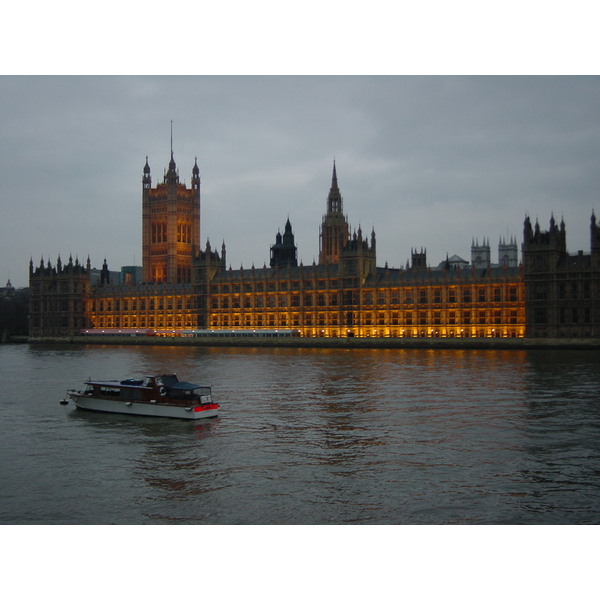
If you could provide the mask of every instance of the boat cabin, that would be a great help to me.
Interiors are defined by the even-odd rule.
[[[120,381],[87,381],[84,394],[96,397],[118,398],[127,401],[174,403],[189,405],[212,404],[211,391],[210,386],[202,386],[191,383],[179,381],[175,374],[152,376],[148,377],[144,380],[136,379],[128,379]]]

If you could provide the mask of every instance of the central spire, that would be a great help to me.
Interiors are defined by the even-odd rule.
[[[176,164],[174,160],[173,149],[173,133],[172,120],[171,122],[171,137],[170,144],[171,156],[167,172],[165,176],[165,183],[169,184],[172,183],[179,183],[179,179],[178,174],[176,168]]]
[[[327,203],[327,213],[342,213],[342,198],[338,186],[336,168],[335,160],[334,158],[333,165],[332,181]]]

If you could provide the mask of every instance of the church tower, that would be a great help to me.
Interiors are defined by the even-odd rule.
[[[171,158],[162,182],[152,189],[151,172],[147,157],[143,172],[142,187],[142,238],[143,278],[144,282],[166,283],[187,283],[191,282],[193,252],[200,247],[200,176],[196,158],[192,171],[191,187],[187,188],[185,184],[180,183],[178,170],[174,158],[171,134]]]
[[[491,263],[491,256],[489,240],[484,237],[483,242],[480,246],[478,240],[473,240],[471,248],[471,262],[473,267],[477,269],[486,269],[490,267]]]
[[[510,241],[507,243],[505,238],[500,238],[498,249],[498,262],[500,266],[513,267],[518,267],[518,249],[517,240],[511,236]]]
[[[338,186],[335,162],[334,160],[333,169],[332,182],[329,194],[327,200],[327,211],[323,218],[322,224],[320,228],[319,264],[338,264],[340,259],[341,252],[349,240],[349,227],[347,219],[343,214],[342,199]]]

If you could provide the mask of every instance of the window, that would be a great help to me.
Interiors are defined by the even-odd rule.
[[[559,286],[558,295],[559,299],[565,299],[566,296],[565,285],[564,283],[560,283]]]
[[[584,282],[583,296],[585,299],[589,299],[591,295],[591,293],[590,282]]]
[[[534,297],[535,300],[542,300],[546,299],[547,296],[546,285],[545,283],[539,283],[535,284],[533,289]]]

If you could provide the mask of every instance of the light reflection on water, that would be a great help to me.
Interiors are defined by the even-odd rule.
[[[5,394],[0,398],[1,458],[0,523],[218,523],[222,524],[429,523],[596,523],[600,520],[599,353],[571,351],[225,349],[170,347],[0,346]],[[112,379],[174,371],[183,379],[211,385],[221,410],[219,418],[203,423],[89,413],[58,405],[67,388],[76,387],[89,376]]]

